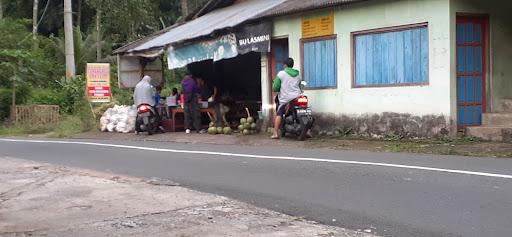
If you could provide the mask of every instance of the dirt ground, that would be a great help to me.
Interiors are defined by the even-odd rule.
[[[8,237],[41,236],[63,237],[68,236],[92,237],[105,236],[173,236],[180,237],[203,236],[213,237],[222,236],[246,236],[250,237],[271,236],[314,236],[371,237],[371,234],[351,231],[340,228],[327,226],[259,208],[223,197],[189,190],[181,187],[171,181],[155,179],[146,180],[91,171],[61,167],[10,158],[0,157],[0,236]]]
[[[142,135],[94,132],[90,132],[76,135],[72,138],[85,139],[116,140],[143,140],[148,141],[173,142],[199,144],[203,143],[210,144],[218,144],[225,145],[229,144],[255,146],[269,146],[292,147],[346,150],[356,150],[380,152],[403,152],[448,155],[454,155],[484,157],[507,158],[512,158],[512,143],[487,142],[472,138],[462,138],[450,140],[421,139],[415,140],[373,140],[351,137],[316,137],[303,142],[290,138],[286,138],[278,140],[271,140],[267,134],[262,134],[247,136],[233,135],[186,134],[181,132],[175,133],[167,133],[150,136]]]

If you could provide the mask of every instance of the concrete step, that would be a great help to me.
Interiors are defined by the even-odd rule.
[[[476,137],[482,138],[483,140],[492,141],[503,141],[508,142],[512,141],[512,127],[506,127],[500,126],[502,127],[490,126],[481,126],[477,127],[470,127],[466,128],[466,135]]]
[[[508,113],[512,113],[512,99],[501,99],[498,106],[497,111],[500,112]]]
[[[482,123],[484,126],[499,127],[512,127],[512,113],[485,113],[483,114],[482,115]]]

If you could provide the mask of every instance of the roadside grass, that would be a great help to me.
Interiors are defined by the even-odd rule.
[[[309,145],[318,148],[328,148],[342,150],[364,150],[378,152],[401,152],[446,155],[471,156],[482,157],[505,158],[512,158],[512,143],[489,142],[473,137],[463,137],[451,139],[406,139],[393,136],[386,136],[382,139],[371,139],[357,136],[337,137],[323,137],[317,137],[309,140]]]
[[[0,136],[27,137],[31,137],[36,136],[40,137],[57,138],[64,138],[69,137],[76,134],[89,131],[94,127],[94,122],[92,121],[85,120],[77,116],[71,115],[66,115],[60,118],[60,122],[56,125],[49,125],[27,124],[22,124],[11,126],[0,126]]]

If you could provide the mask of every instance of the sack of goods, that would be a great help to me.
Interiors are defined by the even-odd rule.
[[[127,106],[123,105],[121,106],[115,105],[114,107],[106,110],[103,115],[100,119],[100,123],[101,131],[106,132],[112,132],[127,133],[134,132],[135,128],[135,123],[137,112],[135,106]]]

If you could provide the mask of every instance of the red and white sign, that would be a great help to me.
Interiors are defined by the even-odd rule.
[[[110,80],[110,65],[103,63],[88,63],[86,71],[87,81],[87,94],[90,101],[98,103],[106,102],[110,102],[111,95]]]

